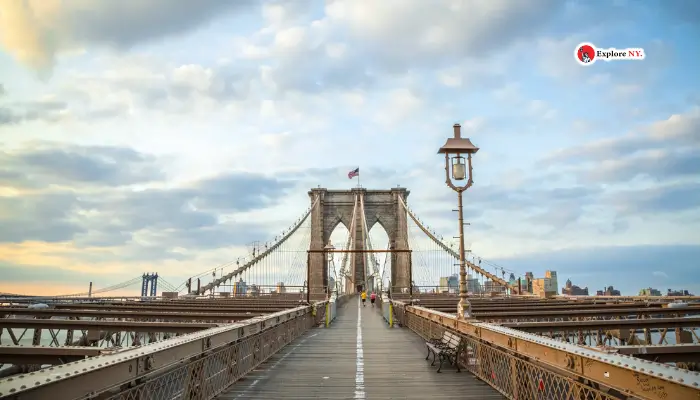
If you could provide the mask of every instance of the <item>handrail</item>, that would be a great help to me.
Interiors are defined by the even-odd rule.
[[[405,305],[405,312],[421,317],[436,323],[445,328],[450,329],[488,344],[511,352],[518,355],[556,368],[625,392],[634,394],[644,399],[662,400],[667,399],[685,399],[698,398],[700,394],[700,377],[694,372],[624,355],[602,353],[592,349],[497,325],[473,320],[460,320],[453,315],[418,306]]]
[[[274,313],[231,324],[208,329],[166,340],[117,352],[116,354],[103,355],[44,369],[28,374],[0,379],[1,397],[7,395],[20,396],[24,400],[41,400],[55,397],[56,393],[60,393],[61,398],[81,398],[91,393],[99,393],[108,389],[169,368],[186,360],[190,360],[207,352],[250,337],[310,313],[314,314],[316,309],[324,309],[326,301]]]

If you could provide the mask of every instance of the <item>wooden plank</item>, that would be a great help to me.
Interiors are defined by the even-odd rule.
[[[419,399],[504,399],[505,397],[490,386],[466,371],[457,374],[456,368],[444,364],[441,373],[437,374],[437,363],[431,367],[432,357],[426,362],[427,348],[425,342],[422,338],[406,328],[389,328],[380,313],[368,306],[363,312],[363,342],[365,361],[366,399],[402,399],[406,398]]]
[[[425,342],[408,329],[388,327],[378,309],[370,306],[361,307],[358,300],[350,300],[339,311],[336,321],[327,329],[313,329],[289,345],[239,382],[229,388],[219,399],[308,399],[312,398],[333,399],[397,399],[425,398],[436,399],[504,399],[501,394],[466,371],[459,373],[451,366],[444,366],[441,374],[436,373],[437,366],[430,367],[430,361],[425,361],[426,349]],[[358,373],[358,319],[361,327],[362,368]]]

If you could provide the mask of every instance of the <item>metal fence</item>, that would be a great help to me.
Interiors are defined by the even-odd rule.
[[[140,400],[144,399],[155,400],[199,400],[212,399],[247,374],[282,348],[314,326],[317,320],[310,314],[306,314],[301,317],[286,322],[262,333],[217,350],[196,361],[188,363],[159,375],[155,378],[139,385],[109,397],[108,400]]]
[[[324,301],[308,306],[303,306],[158,342],[133,348],[113,354],[94,357],[0,380],[0,399],[43,400],[49,398],[135,400],[139,399],[208,400],[213,398],[259,365],[286,345],[314,326],[323,325],[328,310],[334,310]]]
[[[482,343],[475,339],[451,330],[462,338],[465,348],[460,357],[460,365],[473,374],[496,389],[508,398],[521,400],[526,399],[547,400],[551,399],[564,400],[604,400],[621,399],[604,392],[583,384],[571,378],[545,368],[507,353],[495,347]],[[427,340],[441,338],[447,328],[437,323],[408,312],[406,316],[406,326]]]
[[[446,330],[460,336],[464,347],[459,360],[461,366],[511,399],[568,400],[649,399],[655,400],[700,398],[700,379],[696,373],[667,365],[619,355],[601,353],[592,349],[560,342],[492,324],[475,321],[459,321],[455,316],[421,307],[410,306],[401,302],[393,301],[393,318],[425,339],[440,339]]]

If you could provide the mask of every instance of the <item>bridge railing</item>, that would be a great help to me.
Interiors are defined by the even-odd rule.
[[[570,344],[496,325],[472,320],[460,321],[453,315],[392,300],[395,316],[407,327],[426,339],[440,338],[446,329],[461,336],[467,346],[460,359],[460,365],[490,385],[510,399],[624,399],[631,398],[660,400],[665,399],[687,399],[700,397],[700,379],[695,373],[661,364],[626,356],[602,353],[590,348]]]
[[[328,302],[324,301],[274,313],[185,335],[155,343],[39,370],[30,374],[16,375],[0,381],[0,398],[29,400],[53,398],[59,392],[63,398],[79,399],[94,398],[113,400],[159,399],[211,399],[251,371],[276,352],[314,326],[324,324]]]

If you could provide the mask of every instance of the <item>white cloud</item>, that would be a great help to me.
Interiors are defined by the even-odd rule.
[[[57,53],[74,50],[84,45],[93,45],[125,47],[150,39],[186,32],[217,15],[231,10],[248,8],[252,2],[240,1],[229,3],[208,0],[200,1],[196,5],[181,1],[176,3],[168,0],[127,0],[116,3],[96,3],[89,0],[74,0],[70,2],[55,0],[33,0],[23,1],[3,0],[0,16],[0,37],[5,47],[20,60],[36,68],[45,70],[51,68]],[[129,28],[125,28],[124,21],[129,21]]]
[[[654,271],[652,274],[653,276],[666,279],[668,278],[668,274],[662,271]]]
[[[451,87],[458,87],[462,86],[463,80],[462,82],[462,77],[460,71],[455,69],[451,69],[447,70],[443,70],[438,72],[438,78],[441,83],[446,86]]]
[[[609,121],[602,125],[572,100],[580,89],[592,93],[614,86],[628,101],[602,105],[597,96],[589,96],[590,104],[617,116],[629,114],[650,91],[638,89],[617,70],[582,68],[573,61],[573,47],[584,34],[573,29],[561,32],[547,24],[560,13],[561,2],[539,1],[520,6],[504,0],[460,2],[334,0],[325,5],[308,1],[264,3],[258,10],[262,19],[249,18],[240,27],[225,19],[201,32],[170,41],[168,34],[191,31],[215,17],[202,10],[188,19],[179,14],[192,8],[171,6],[162,24],[184,19],[178,26],[143,28],[145,17],[137,19],[134,34],[107,34],[93,25],[80,41],[68,41],[76,28],[61,28],[54,48],[36,46],[26,55],[19,54],[16,40],[5,49],[37,67],[51,65],[54,56],[76,47],[87,49],[68,64],[59,63],[51,80],[37,83],[51,97],[23,100],[11,80],[0,83],[9,92],[0,99],[0,134],[6,147],[33,147],[37,138],[57,143],[132,148],[159,160],[164,177],[156,182],[137,182],[117,189],[75,184],[78,192],[103,205],[100,211],[80,210],[75,218],[89,228],[75,235],[76,245],[92,244],[85,257],[112,262],[120,257],[167,259],[152,267],[192,269],[224,261],[243,251],[238,238],[260,239],[290,222],[308,203],[307,188],[321,185],[331,188],[348,188],[347,169],[360,165],[366,187],[408,186],[413,192],[408,201],[438,232],[450,237],[454,231],[454,193],[444,185],[443,160],[434,153],[451,133],[451,124],[461,121],[463,132],[482,148],[475,158],[476,185],[466,193],[470,240],[476,253],[492,258],[558,248],[645,244],[664,231],[664,244],[699,241],[696,221],[679,219],[691,212],[693,159],[683,158],[697,143],[697,109],[694,114],[674,105],[672,115],[650,125],[651,115],[635,123],[638,131],[626,135]],[[252,191],[238,186],[235,193],[226,192],[233,183],[214,179],[248,171],[294,182],[282,204],[244,211],[211,214],[199,201],[233,204]],[[145,227],[130,232],[95,228],[92,222],[114,227],[124,215],[108,216],[106,211],[122,212],[129,198],[163,206],[155,209],[143,206],[146,215],[175,224],[177,215],[194,224],[192,213],[215,225],[183,234]],[[52,12],[26,30],[40,36],[50,24],[64,24],[76,12],[70,7]],[[198,199],[178,191],[204,181],[215,183]],[[107,251],[95,243],[124,239],[115,233],[134,236],[131,243]],[[40,190],[25,182],[24,186],[0,190],[16,197]],[[0,168],[0,187],[16,181],[18,170]],[[39,235],[27,221],[14,225],[15,235]],[[144,200],[144,189],[163,190],[163,198]],[[536,60],[538,70],[521,61],[524,50]],[[161,38],[141,51],[136,45],[148,38]],[[116,40],[116,52],[100,53],[110,40]],[[196,254],[188,268],[174,260]],[[132,3],[124,4],[117,15],[130,15]],[[252,220],[260,231],[235,226]],[[50,217],[56,232],[62,228],[60,217]],[[668,152],[672,145],[682,145],[687,153]],[[569,81],[581,87],[573,91],[559,84]],[[225,41],[228,47],[207,47],[208,43]],[[673,175],[674,187],[662,180]],[[97,17],[107,28],[114,23]],[[633,83],[645,89],[645,79]],[[587,132],[577,136],[571,127]],[[652,212],[663,208],[664,218]]]

